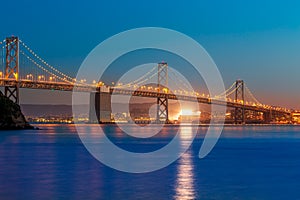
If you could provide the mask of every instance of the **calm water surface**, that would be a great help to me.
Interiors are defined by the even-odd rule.
[[[201,127],[191,147],[182,157],[172,164],[158,171],[145,174],[131,174],[118,171],[105,166],[91,156],[81,142],[73,125],[40,125],[42,130],[0,131],[0,199],[144,199],[278,199],[300,199],[300,126],[261,126],[239,127],[226,127],[223,132],[221,138],[211,153],[203,159],[198,159],[198,154],[206,128]],[[172,139],[177,128],[173,126],[165,127],[162,133],[150,139],[135,139],[125,135],[114,125],[102,126],[111,139],[119,146],[128,150],[140,152],[154,150],[162,147]],[[82,126],[88,131],[94,128]]]

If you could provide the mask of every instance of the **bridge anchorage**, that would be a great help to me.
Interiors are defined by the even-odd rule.
[[[88,80],[77,80],[49,64],[40,57],[21,40],[17,37],[13,36],[0,41],[0,86],[4,88],[5,95],[13,101],[19,104],[19,89],[23,88],[34,89],[69,91],[77,91],[90,93],[91,106],[96,112],[95,116],[90,116],[90,121],[101,122],[111,122],[115,120],[112,118],[111,101],[111,95],[113,94],[152,98],[156,100],[156,119],[153,119],[158,123],[170,123],[169,102],[174,100],[191,101],[196,101],[200,104],[213,104],[227,107],[226,119],[228,123],[242,124],[249,123],[287,123],[292,120],[293,114],[298,112],[277,106],[266,105],[257,100],[243,80],[237,80],[223,93],[215,96],[211,96],[190,90],[172,68],[169,68],[166,62],[159,63],[146,73],[132,82],[109,86],[100,81]],[[145,83],[148,79],[158,84],[146,86]],[[169,91],[169,86],[176,86],[174,91]],[[215,112],[212,118],[218,115]]]

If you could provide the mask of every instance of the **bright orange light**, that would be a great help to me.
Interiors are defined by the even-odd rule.
[[[18,73],[13,73],[16,79],[18,79]]]

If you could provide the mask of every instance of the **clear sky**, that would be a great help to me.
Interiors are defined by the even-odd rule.
[[[50,63],[69,74],[74,74],[84,58],[98,43],[115,34],[125,30],[140,27],[153,26],[169,28],[185,33],[199,42],[208,52],[217,64],[227,86],[239,78],[243,79],[255,94],[259,100],[265,103],[291,107],[300,108],[300,2],[283,0],[263,1],[259,0],[245,1],[236,0],[228,1],[207,0],[187,1],[174,0],[170,1],[155,0],[147,1],[111,1],[45,0],[26,1],[22,0],[14,1],[1,1],[1,29],[0,34],[1,38],[11,35],[17,35],[41,56]]]

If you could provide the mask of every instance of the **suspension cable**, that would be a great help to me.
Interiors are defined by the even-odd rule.
[[[257,104],[261,104],[256,98],[250,90],[244,82],[244,85],[246,89],[246,90],[250,95],[250,96]]]
[[[67,78],[71,80],[73,80],[73,78],[56,69],[56,68],[49,64],[43,59],[39,56],[31,49],[21,40],[19,40],[22,45],[34,56],[41,62],[54,71]]]
[[[35,65],[39,68],[55,77],[56,78],[62,80],[64,82],[65,82],[69,83],[74,84],[74,83],[63,78],[51,72],[39,64],[30,57],[24,52],[21,50],[20,51],[21,55],[22,54]]]

